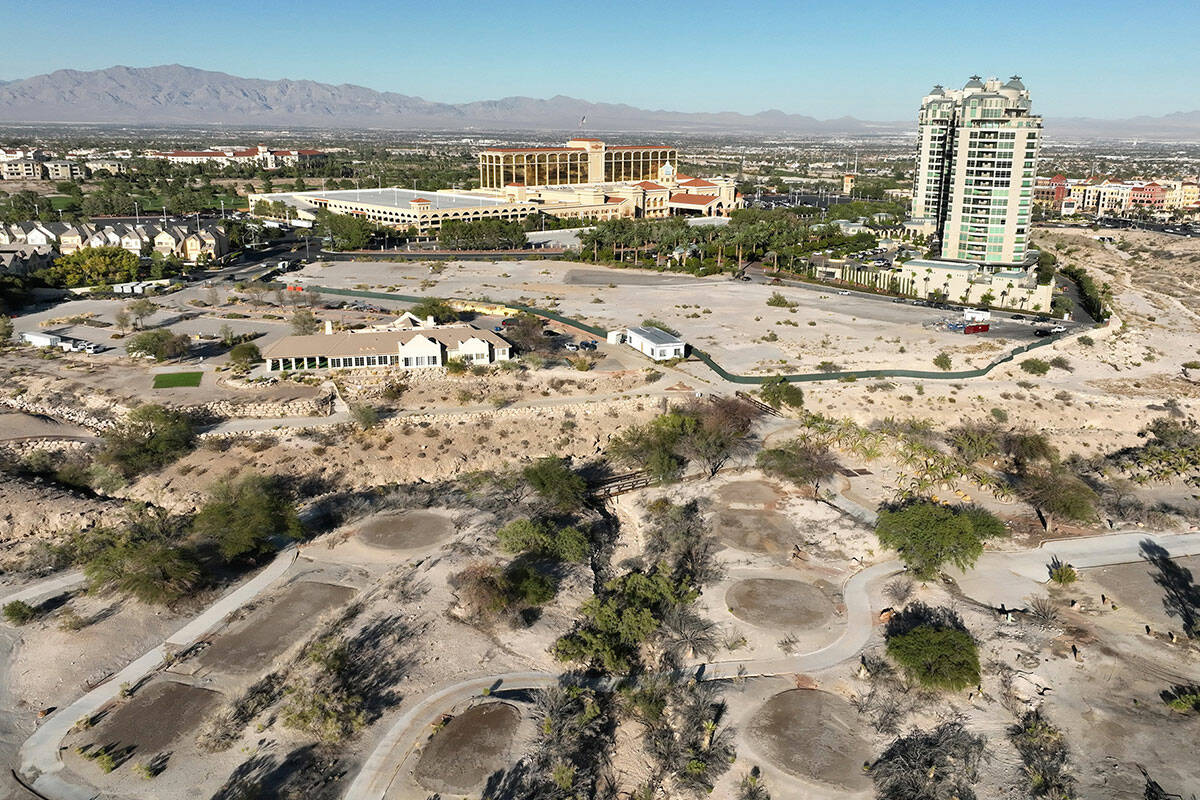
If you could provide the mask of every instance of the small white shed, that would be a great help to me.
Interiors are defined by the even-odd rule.
[[[626,343],[654,360],[659,361],[681,358],[686,356],[687,343],[676,335],[662,330],[656,327],[633,327],[627,329],[625,333]]]
[[[36,331],[29,331],[20,333],[20,338],[27,343],[37,348],[59,346],[63,340],[61,336],[54,334]]]

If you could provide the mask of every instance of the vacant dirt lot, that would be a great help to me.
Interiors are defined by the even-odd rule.
[[[777,767],[796,776],[854,792],[867,790],[871,784],[861,766],[873,756],[867,744],[857,733],[862,721],[852,707],[839,697],[825,692],[797,689],[775,695],[761,707],[748,733],[753,745]]]
[[[414,511],[395,514],[376,515],[357,526],[356,535],[363,543],[373,547],[391,550],[403,550],[427,547],[449,538],[453,533],[453,527],[447,512],[431,511]]]
[[[171,681],[161,681],[152,684],[136,694],[132,699],[112,712],[85,738],[100,746],[119,751],[133,748],[132,753],[137,757],[148,756],[163,750],[192,729],[222,697],[218,692]]]
[[[288,587],[268,605],[253,612],[236,630],[219,636],[210,647],[198,657],[200,666],[235,674],[248,673],[262,669],[295,639],[298,631],[311,629],[314,622],[324,611],[344,603],[355,594],[355,590],[344,586],[308,581],[299,581]]]

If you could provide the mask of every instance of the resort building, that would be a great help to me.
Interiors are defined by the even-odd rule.
[[[635,180],[534,184],[515,181],[497,188],[427,191],[391,188],[251,194],[248,198],[251,210],[255,215],[312,221],[319,210],[360,216],[377,223],[424,234],[438,230],[445,222],[489,219],[520,220],[534,213],[574,219],[653,218],[675,215],[724,216],[745,205],[731,178],[718,177],[706,179],[677,174],[674,164],[675,150],[665,149],[670,157],[650,156],[611,168],[602,160],[598,174],[641,175],[649,163],[657,165],[653,175]],[[536,170],[528,175],[544,178],[548,174]],[[564,177],[557,173],[548,176],[554,181]]]
[[[656,145],[606,145],[602,140],[577,138],[569,141],[562,147],[503,147],[489,148],[479,153],[480,187],[484,189],[500,189],[515,183],[530,186],[552,186],[631,182],[656,179],[663,164],[669,164],[675,169],[678,164],[678,151],[674,148]]]
[[[687,351],[687,343],[678,336],[656,327],[644,326],[627,328],[623,331],[614,331],[609,333],[608,338],[609,343],[625,343],[657,362],[684,357]]]
[[[268,372],[338,369],[405,369],[443,367],[451,359],[470,364],[490,364],[512,358],[511,344],[493,332],[462,324],[439,326],[398,326],[393,330],[380,330],[333,332],[328,328],[324,334],[288,336],[266,346],[262,353]]]
[[[919,149],[911,215],[914,222],[920,221],[938,239],[941,259],[993,265],[1021,265],[1030,256],[1029,239],[1034,185],[1042,127],[1042,118],[1031,114],[1030,94],[1017,75],[1004,84],[997,79],[982,80],[973,75],[960,91],[937,86],[923,99],[919,117]]]

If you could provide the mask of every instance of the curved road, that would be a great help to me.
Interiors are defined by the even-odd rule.
[[[1082,568],[1141,561],[1140,543],[1149,540],[1167,549],[1172,557],[1200,555],[1200,533],[1154,534],[1135,532],[1046,542],[1038,548],[1014,553],[984,552],[970,576],[979,587],[1021,587],[1026,597],[1030,588],[1047,581],[1047,566],[1054,557]],[[345,800],[382,800],[405,762],[421,741],[430,723],[439,713],[481,693],[486,687],[492,690],[539,689],[557,684],[560,676],[542,672],[516,672],[474,678],[437,690],[398,718],[370,754],[344,796]],[[877,619],[871,608],[872,587],[903,570],[899,561],[889,561],[866,568],[850,577],[842,587],[848,625],[840,638],[830,645],[809,653],[773,659],[716,662],[694,666],[697,676],[706,680],[779,675],[824,670],[857,656],[869,642]]]

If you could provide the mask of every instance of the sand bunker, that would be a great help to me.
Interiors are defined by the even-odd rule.
[[[478,705],[455,717],[436,735],[422,753],[415,769],[415,776],[420,785],[431,791],[452,794],[469,794],[479,790],[490,775],[508,765],[512,740],[521,719],[521,713],[513,706],[499,701]]]
[[[172,681],[159,681],[141,690],[129,701],[112,712],[99,723],[92,738],[97,744],[119,751],[132,747],[136,755],[150,755],[161,751],[177,739],[192,730],[222,697],[218,692],[186,685]]]
[[[781,579],[746,579],[733,584],[726,593],[726,604],[733,615],[744,621],[759,627],[790,630],[813,629],[821,627],[834,617],[834,608],[832,602],[820,588],[805,582]]]
[[[198,661],[202,666],[232,673],[245,673],[261,669],[294,642],[313,631],[315,621],[324,611],[347,602],[357,592],[349,587],[317,582],[304,581],[293,584],[283,591],[273,602],[253,612],[243,626],[232,632],[219,636],[212,645],[200,654]]]
[[[747,552],[777,554],[788,554],[794,545],[800,542],[800,538],[788,518],[777,512],[765,510],[724,509],[715,516],[714,527],[722,542],[730,546]]]
[[[776,503],[780,498],[780,491],[778,487],[769,483],[753,480],[733,481],[720,487],[716,492],[717,499],[723,504],[732,504],[758,506],[764,506]]]
[[[366,520],[357,527],[356,534],[359,540],[368,545],[383,549],[405,550],[431,546],[450,537],[454,530],[450,519],[444,512],[426,511],[410,511],[377,515]]]
[[[759,710],[748,731],[748,737],[759,753],[768,758],[780,769],[801,778],[812,780],[848,791],[857,791],[869,788],[871,783],[861,766],[873,757],[867,743],[855,733],[860,724],[857,714],[849,704],[837,696],[820,691],[790,690],[776,695],[767,700]]]

